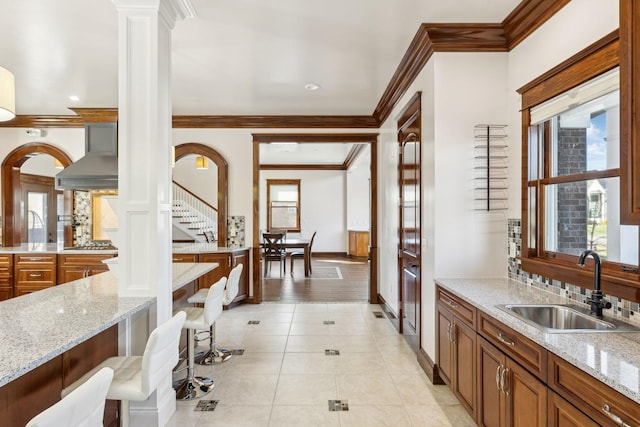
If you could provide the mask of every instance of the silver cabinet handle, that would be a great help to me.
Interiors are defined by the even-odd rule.
[[[447,304],[451,307],[453,308],[457,308],[458,306],[458,304],[450,300],[447,300]]]
[[[502,334],[502,332],[499,332],[496,336],[499,341],[507,345],[512,347],[515,346],[515,342],[509,339],[504,337]]]
[[[612,420],[619,425],[623,427],[631,427],[630,425],[625,422],[622,418],[612,412],[611,411],[609,405],[605,402],[602,407],[602,411]]]
[[[29,273],[29,277],[40,277],[43,275],[41,274],[32,274],[34,273],[30,274]]]
[[[447,329],[447,333],[449,341],[452,341],[451,334],[451,329],[452,323],[449,323]]]
[[[504,386],[507,385],[509,381],[509,377],[507,376],[510,372],[509,368],[504,368],[502,371],[501,378],[500,383],[501,381],[502,392],[509,397],[510,387],[508,389]]]
[[[26,260],[33,261],[40,261],[45,259],[47,258],[41,257],[30,257],[25,259],[28,259]]]
[[[501,384],[500,380],[501,376],[501,371],[502,365],[498,365],[496,371],[496,377],[495,377],[497,389],[502,392]]]
[[[451,326],[451,340],[452,342],[456,342],[457,328],[456,324],[454,323],[452,323]]]

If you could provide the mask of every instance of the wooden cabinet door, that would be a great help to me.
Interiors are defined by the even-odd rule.
[[[509,402],[507,413],[507,425],[515,427],[547,427],[547,386],[526,370],[511,359],[507,357],[506,362],[507,373],[506,371],[504,390],[507,395]]]
[[[223,277],[227,277],[231,269],[232,261],[232,255],[229,251],[225,253],[216,253],[200,254],[198,257],[198,262],[215,262],[219,264],[219,266],[213,270],[200,277],[198,284],[198,289],[208,288]]]
[[[9,299],[13,297],[13,289],[12,287],[0,286],[0,301],[3,301]]]
[[[234,299],[232,304],[229,305],[232,306],[248,298],[249,296],[249,269],[250,265],[249,260],[249,250],[243,250],[245,251],[234,252],[232,256],[232,268],[239,264],[243,265],[242,273],[240,278],[238,294]]]
[[[483,338],[477,338],[477,368],[478,382],[477,397],[478,401],[477,418],[477,422],[479,426],[493,427],[502,427],[507,425],[506,415],[507,403],[505,394],[502,393],[499,387],[499,376],[502,368],[505,364],[507,358],[504,354]]]
[[[548,427],[596,427],[600,425],[594,421],[579,410],[570,403],[557,394],[550,390],[548,392]]]
[[[86,271],[87,270],[86,266],[72,266],[68,267],[58,267],[58,284],[67,283],[71,281],[77,280],[85,277]]]
[[[439,368],[439,374],[446,384],[452,386],[453,368],[453,351],[450,339],[450,331],[451,329],[453,316],[446,310],[444,310],[439,307],[437,313],[437,361]]]
[[[454,317],[454,323],[452,329],[454,356],[454,384],[453,391],[472,418],[476,419],[476,359],[476,332],[471,328]]]

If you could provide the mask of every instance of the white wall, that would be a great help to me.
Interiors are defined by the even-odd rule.
[[[173,179],[178,183],[209,204],[217,209],[218,205],[218,181],[217,177],[218,169],[216,164],[210,160],[208,162],[208,169],[202,170],[196,169],[195,164],[196,155],[188,155],[176,161],[173,171]]]
[[[313,248],[313,252],[346,252],[348,237],[346,227],[346,175],[345,171],[285,170],[267,170],[260,173],[260,229],[266,230],[267,226],[266,213],[266,179],[300,179],[301,203],[300,211],[301,215],[301,237],[310,238],[314,231],[318,232],[315,238]]]
[[[347,230],[370,230],[370,164],[371,160],[369,144],[366,148],[347,171],[346,176],[346,205],[347,215],[346,222]]]

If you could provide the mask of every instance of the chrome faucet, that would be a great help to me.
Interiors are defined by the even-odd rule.
[[[585,261],[588,256],[592,257],[594,261],[594,287],[590,299],[586,300],[591,304],[591,314],[599,318],[603,318],[603,308],[611,308],[611,303],[603,299],[603,294],[601,288],[601,261],[599,255],[594,250],[585,250],[579,255],[578,263],[581,267],[585,267]]]

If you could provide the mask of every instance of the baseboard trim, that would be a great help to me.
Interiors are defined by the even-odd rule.
[[[313,258],[331,258],[340,257],[344,258],[348,256],[346,252],[315,252],[314,250],[313,254]]]
[[[383,296],[378,293],[377,296],[377,300],[378,304],[382,307],[384,313],[393,325],[395,329],[399,331],[399,318],[397,313],[393,309],[386,301]]]
[[[425,351],[421,347],[417,356],[418,362],[430,380],[434,385],[444,385],[445,383],[440,376],[438,366],[433,362]]]

